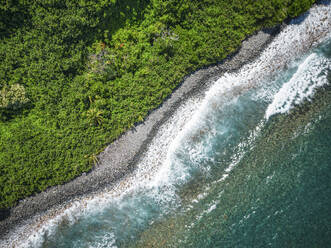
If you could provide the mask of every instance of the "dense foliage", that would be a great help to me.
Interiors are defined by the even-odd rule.
[[[90,170],[96,161],[96,156],[103,148],[136,123],[142,121],[150,111],[159,105],[181,81],[185,75],[201,67],[220,61],[239,47],[243,39],[262,27],[274,25],[289,17],[296,16],[309,8],[314,0],[159,0],[105,0],[101,1],[91,0],[70,1],[66,0],[8,0],[1,2],[0,10],[0,208],[13,206],[20,199],[45,189],[50,186],[66,182],[86,171]]]

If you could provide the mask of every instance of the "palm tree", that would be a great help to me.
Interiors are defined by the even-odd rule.
[[[94,153],[90,155],[85,155],[85,158],[87,158],[89,162],[90,164],[91,162],[94,166],[98,165],[99,161],[97,155]]]
[[[92,108],[87,111],[86,115],[90,123],[90,125],[95,125],[97,126],[102,125],[103,119],[103,111],[101,110],[96,109],[98,108]]]

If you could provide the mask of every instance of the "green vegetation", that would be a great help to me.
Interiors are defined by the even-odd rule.
[[[221,60],[238,48],[242,40],[262,27],[271,26],[287,18],[296,16],[309,8],[315,0],[184,0],[180,1],[170,0],[105,0],[101,1],[91,0],[70,1],[66,0],[6,0],[0,7],[0,208],[14,206],[18,200],[43,190],[50,186],[64,183],[89,170],[97,163],[96,154],[121,134],[143,119],[166,98],[188,73]]]

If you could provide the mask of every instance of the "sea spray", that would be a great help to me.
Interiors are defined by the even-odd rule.
[[[306,100],[310,100],[313,95],[316,89],[328,83],[327,74],[331,67],[331,63],[330,59],[325,58],[315,53],[312,53],[305,59],[303,63],[299,65],[297,71],[289,81],[285,83],[279,91],[274,97],[272,104],[269,105],[265,115],[266,120],[271,116],[278,113],[285,113],[287,112],[296,105],[299,105],[302,101]]]

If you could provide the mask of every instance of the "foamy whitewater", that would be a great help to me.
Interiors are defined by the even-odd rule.
[[[91,230],[96,232],[91,239],[82,241],[74,239],[69,247],[116,247],[129,244],[120,240],[134,240],[141,231],[177,211],[187,212],[208,198],[210,191],[219,184],[231,179],[230,175],[245,154],[253,148],[256,140],[270,119],[278,114],[286,114],[292,109],[306,101],[311,101],[316,91],[328,83],[327,73],[331,70],[331,60],[314,49],[331,38],[331,8],[328,4],[315,6],[305,15],[292,21],[272,42],[253,63],[245,65],[237,73],[227,73],[214,82],[203,98],[189,98],[160,129],[139,162],[135,171],[112,187],[101,193],[90,195],[67,204],[58,209],[50,210],[45,214],[34,218],[14,231],[7,240],[0,241],[0,247],[55,247],[54,240],[60,242],[63,228],[67,234],[71,227],[79,236]],[[203,186],[200,194],[187,196],[188,200],[180,194],[181,188],[195,180],[196,177],[208,177],[212,179]],[[185,227],[189,229],[214,211],[220,203],[221,192],[217,198],[205,205],[192,223]],[[227,162],[219,176],[213,178],[215,171],[220,169],[220,156]],[[260,119],[246,123],[255,113]],[[251,213],[245,215],[242,221],[255,214],[254,208]],[[97,222],[95,229],[90,226],[91,220]],[[249,113],[249,105],[257,109]],[[268,182],[273,179],[270,174]]]

